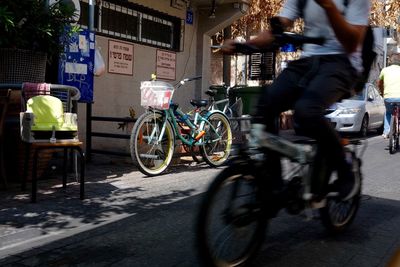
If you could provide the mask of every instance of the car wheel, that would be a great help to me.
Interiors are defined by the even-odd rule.
[[[362,121],[360,129],[360,132],[359,132],[362,137],[366,137],[368,132],[368,125],[369,119],[367,114],[365,114]]]
[[[377,127],[377,132],[379,135],[383,134],[384,129],[384,125],[382,124],[378,129]]]

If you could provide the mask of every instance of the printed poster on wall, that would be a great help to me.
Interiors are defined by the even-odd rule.
[[[133,45],[128,43],[121,42],[119,41],[109,40],[108,53],[108,72],[111,73],[127,75],[133,75]]]
[[[157,79],[171,80],[175,80],[176,78],[176,53],[161,50],[157,50],[156,57],[156,73]]]
[[[64,52],[60,54],[58,73],[58,83],[76,87],[80,90],[81,96],[78,102],[93,103],[93,80],[94,62],[95,40],[95,34],[86,29],[82,29],[78,32],[73,34],[70,38],[70,43],[64,47]]]

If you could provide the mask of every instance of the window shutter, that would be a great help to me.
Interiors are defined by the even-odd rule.
[[[258,53],[250,55],[249,60],[249,74],[248,76],[250,80],[273,80],[275,77],[275,61],[276,61],[274,52],[269,52],[265,53]]]

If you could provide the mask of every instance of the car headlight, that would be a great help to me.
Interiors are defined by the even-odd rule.
[[[359,108],[349,108],[347,109],[343,109],[339,110],[338,114],[350,115],[355,114],[361,111],[361,109]]]

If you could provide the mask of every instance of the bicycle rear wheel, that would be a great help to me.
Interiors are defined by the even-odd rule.
[[[264,239],[264,233],[268,221],[264,215],[264,211],[260,201],[261,196],[254,176],[243,166],[236,166],[225,169],[216,177],[203,197],[197,220],[197,242],[200,259],[207,266],[213,266],[217,267],[224,266],[241,266],[248,262],[251,258],[258,250]]]
[[[393,116],[392,115],[390,123],[389,142],[389,152],[390,154],[394,154],[396,151],[398,147],[398,134],[399,136],[398,129],[398,125],[397,117]]]
[[[327,230],[333,233],[340,233],[347,229],[354,219],[358,210],[360,203],[362,182],[361,163],[354,153],[349,152],[347,153],[351,153],[353,165],[353,172],[356,180],[355,182],[355,186],[358,186],[356,194],[350,199],[346,201],[341,200],[336,197],[328,197],[326,206],[320,209],[320,214],[323,225],[327,228]],[[334,172],[333,175],[337,175]]]
[[[215,167],[219,166],[225,163],[228,158],[229,157],[232,143],[232,132],[229,121],[226,116],[222,113],[217,112],[212,114],[207,117],[208,124],[206,123],[204,128],[205,134],[202,140],[204,143],[204,145],[200,146],[200,151],[203,158],[210,166]]]
[[[130,149],[133,162],[141,172],[149,176],[154,176],[163,172],[171,162],[174,150],[174,132],[170,122],[168,120],[165,122],[165,117],[159,112],[146,112],[137,120],[132,130],[130,141]],[[161,139],[160,136],[164,122],[165,124],[165,129]]]

